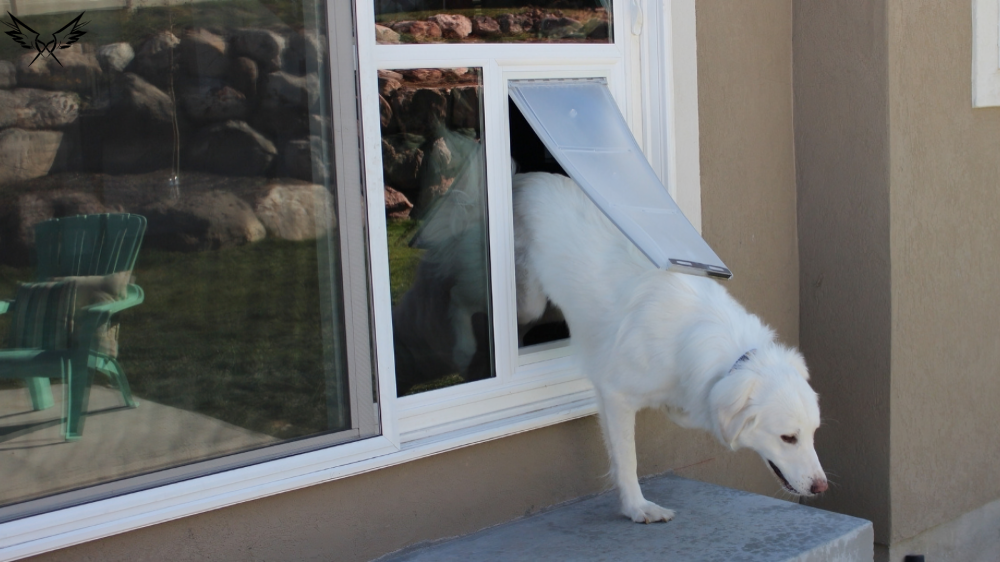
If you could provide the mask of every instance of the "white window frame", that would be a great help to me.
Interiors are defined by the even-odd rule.
[[[972,107],[989,107],[1000,106],[1000,0],[972,0],[973,34],[972,56]]]
[[[484,66],[485,119],[497,378],[469,383],[410,397],[395,398],[384,208],[382,202],[378,103],[362,103],[363,143],[369,187],[369,229],[382,435],[366,439],[92,502],[0,524],[0,561],[14,560],[216,509],[375,470],[596,413],[590,386],[575,369],[570,356],[518,365],[515,318],[511,304],[514,292],[510,197],[501,196],[511,177],[507,160],[506,89],[501,81],[519,77],[604,76],[652,165],[689,220],[701,231],[695,0],[615,0],[615,45],[545,45],[545,60],[537,59],[538,45],[461,45],[462,59],[449,56],[452,45],[376,46],[371,22],[372,0],[356,0],[360,24],[357,29],[359,68],[363,100],[373,99],[377,69],[405,63],[410,67]],[[477,66],[474,62],[496,58],[497,63]]]

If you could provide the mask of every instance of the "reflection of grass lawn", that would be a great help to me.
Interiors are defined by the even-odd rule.
[[[317,252],[315,242],[299,243],[268,239],[255,244],[213,252],[183,253],[144,250],[140,253],[135,280],[146,292],[146,302],[121,314],[120,358],[134,393],[139,397],[218,418],[238,426],[282,438],[302,436],[327,430],[326,398],[317,272]],[[31,279],[32,268],[0,268],[0,296],[13,295],[17,281]]]
[[[248,246],[208,252],[182,253],[144,249],[140,251],[134,280],[145,290],[145,302],[121,313],[120,360],[137,397],[215,417],[241,427],[286,439],[327,430],[326,394],[319,304],[316,243],[267,239]],[[423,251],[407,245],[420,223],[413,220],[389,220],[388,231],[392,300],[395,305],[412,283]],[[33,280],[34,268],[0,266],[0,298],[13,298],[18,282]],[[417,392],[455,384],[456,375],[424,384]],[[9,315],[0,315],[0,348],[6,345]],[[20,381],[0,380],[0,387],[23,386]],[[106,383],[100,376],[94,382]]]
[[[409,247],[409,241],[420,225],[419,221],[407,219],[387,219],[387,231],[390,277],[391,298],[393,306],[397,304],[402,296],[412,285],[415,278],[417,266],[425,250]]]

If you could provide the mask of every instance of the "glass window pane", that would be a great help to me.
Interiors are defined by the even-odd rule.
[[[391,284],[397,391],[401,396],[494,376],[486,206],[485,166],[482,113],[482,69],[478,68],[379,70],[383,160]]]
[[[0,46],[0,354],[0,507],[226,455],[246,465],[273,452],[246,453],[272,445],[316,447],[378,433],[366,309],[350,313],[359,326],[344,323],[350,302],[367,302],[352,244],[364,234],[356,212],[339,212],[360,189],[356,141],[340,142],[339,131],[356,129],[355,102],[349,7],[328,20],[327,4],[318,0],[184,2],[135,0],[128,8],[87,11],[52,48],[35,49],[34,32],[48,36],[76,18],[79,2],[18,3],[2,19],[6,32],[25,37],[26,48],[5,36]]]
[[[611,19],[613,0],[375,0],[376,39],[379,44],[422,43],[608,43],[613,42]]]

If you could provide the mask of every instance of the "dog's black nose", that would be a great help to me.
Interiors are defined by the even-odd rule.
[[[820,480],[814,480],[810,489],[811,494],[819,494],[825,492],[828,488],[828,482],[824,479]]]

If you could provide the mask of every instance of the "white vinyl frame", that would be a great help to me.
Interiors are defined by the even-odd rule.
[[[359,72],[362,85],[363,150],[370,192],[368,213],[382,435],[376,437],[166,485],[0,524],[0,561],[14,560],[216,509],[387,467],[416,459],[593,414],[596,410],[588,383],[575,371],[570,356],[519,365],[512,302],[514,287],[510,203],[508,154],[505,80],[521,77],[606,76],[614,95],[653,166],[691,222],[700,230],[700,174],[698,162],[697,64],[695,36],[695,0],[616,0],[614,10],[616,45],[468,45],[376,46],[371,18],[373,0],[356,0],[359,25],[357,29]],[[378,103],[373,103],[377,68],[450,67],[475,66],[484,67],[485,116],[493,299],[497,377],[409,397],[395,398],[385,223],[382,195]]]
[[[1000,0],[972,0],[973,34],[972,59],[972,107],[989,107],[1000,106]]]

